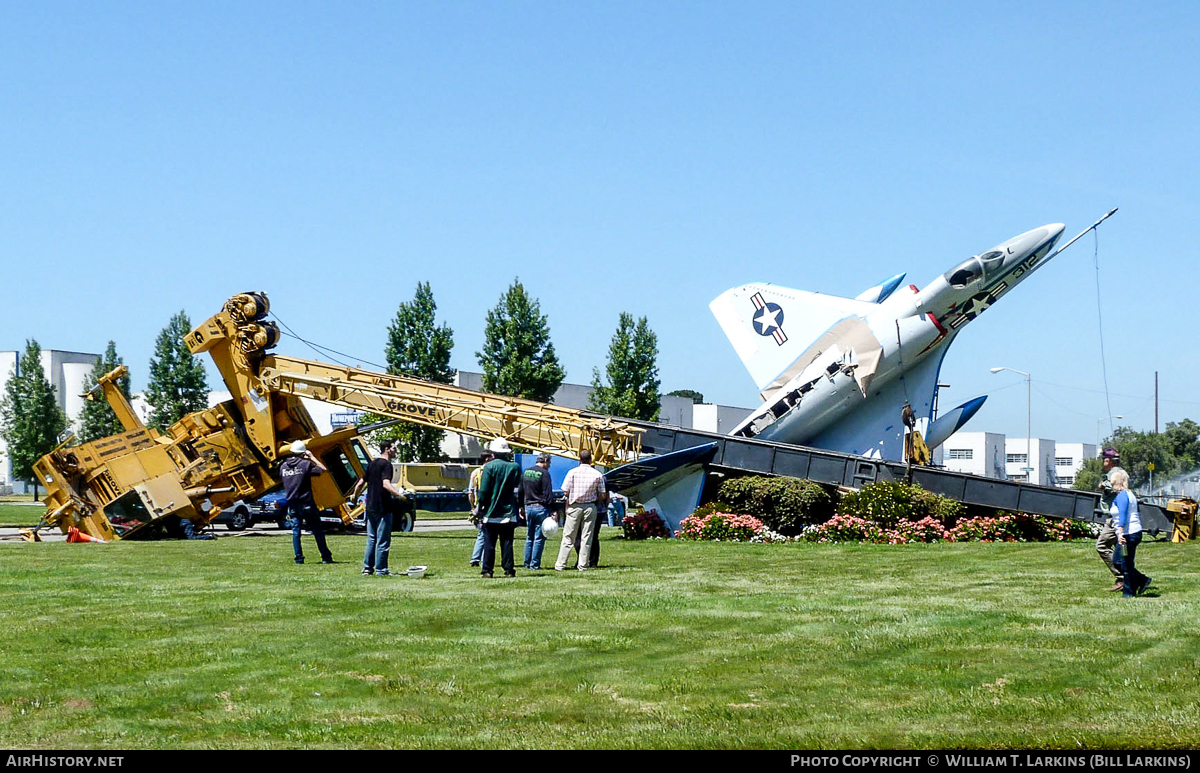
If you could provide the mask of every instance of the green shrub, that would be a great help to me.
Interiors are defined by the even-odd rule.
[[[719,501],[715,501],[696,508],[693,512],[690,517],[703,518],[714,513],[734,513],[739,512],[730,504]]]
[[[902,520],[915,522],[927,518],[932,518],[947,526],[952,525],[965,510],[962,504],[904,482],[880,481],[864,486],[858,491],[844,495],[838,507],[839,515],[862,518],[886,527],[892,527]]]
[[[768,529],[786,535],[797,535],[808,524],[822,523],[832,516],[835,503],[834,496],[822,485],[809,481],[779,477],[750,476],[724,481],[718,491],[719,500],[728,504],[727,511],[752,515],[762,521]]]
[[[625,516],[621,522],[625,539],[638,540],[656,538],[667,538],[671,536],[667,525],[654,509],[649,511],[635,512]]]

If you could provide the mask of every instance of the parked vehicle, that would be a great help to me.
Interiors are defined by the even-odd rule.
[[[274,523],[280,528],[289,528],[285,495],[281,492],[273,492],[251,501],[238,500],[235,504],[221,512],[212,522],[224,524],[226,528],[232,531],[242,531],[260,523]],[[342,522],[339,517],[338,524]]]
[[[239,499],[234,505],[221,511],[219,515],[212,519],[211,524],[221,523],[230,531],[241,531],[251,527],[254,521],[248,504]]]

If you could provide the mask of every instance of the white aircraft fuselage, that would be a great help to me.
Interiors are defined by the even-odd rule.
[[[930,424],[940,366],[951,341],[972,320],[1043,264],[1063,233],[1063,224],[1050,224],[1021,234],[955,266],[920,290],[911,284],[900,288],[903,274],[850,299],[762,284],[745,285],[725,292],[709,305],[760,389],[764,404],[730,434],[894,459],[901,458],[903,445],[902,406],[908,401],[923,425],[931,449],[973,416],[985,398],[978,398],[948,411]]]

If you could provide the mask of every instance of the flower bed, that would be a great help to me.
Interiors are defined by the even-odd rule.
[[[1088,523],[1070,520],[1058,520],[1027,514],[999,513],[995,516],[983,516],[959,521],[953,528],[947,529],[935,518],[929,517],[913,522],[902,518],[891,527],[855,516],[838,515],[821,525],[805,530],[804,539],[815,542],[858,542],[880,544],[930,543],[939,541],[960,542],[980,541],[985,542],[1058,541],[1096,536],[1094,528]]]
[[[684,539],[745,542],[750,541],[764,531],[765,527],[762,521],[752,516],[720,512],[716,512],[703,516],[692,515],[682,521],[676,536]]]

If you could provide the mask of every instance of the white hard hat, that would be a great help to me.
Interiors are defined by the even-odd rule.
[[[546,537],[551,537],[559,531],[559,524],[554,518],[547,516],[541,523],[542,534]]]
[[[489,445],[489,450],[495,454],[507,454],[511,453],[511,449],[507,441],[502,438],[495,438]]]
[[[305,442],[301,440],[296,440],[291,445],[290,450],[292,454],[297,455],[303,454],[308,450]]]

